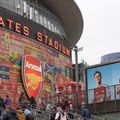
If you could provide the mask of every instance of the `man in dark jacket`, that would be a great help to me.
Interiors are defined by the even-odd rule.
[[[0,107],[5,108],[5,104],[3,99],[0,95]]]
[[[81,115],[84,120],[88,120],[91,119],[91,115],[90,111],[86,108],[85,107],[85,106],[81,108]]]
[[[19,120],[17,116],[16,111],[12,109],[11,109],[3,116],[3,120]]]
[[[56,112],[57,112],[55,107],[53,107],[51,111],[50,120],[55,120]]]
[[[30,99],[30,104],[32,108],[36,109],[36,101],[34,97],[32,95]]]
[[[22,92],[19,98],[19,103],[21,103],[21,104],[25,101],[25,97],[23,92]]]
[[[0,95],[0,117],[2,113],[2,111],[5,107],[5,104],[3,99]]]

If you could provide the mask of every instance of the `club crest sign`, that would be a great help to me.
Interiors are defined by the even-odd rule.
[[[41,61],[39,59],[29,55],[27,55],[23,57],[22,66],[22,76],[25,89],[29,97],[30,97],[32,96],[36,99],[41,92],[42,90],[43,85],[42,74],[42,68]]]

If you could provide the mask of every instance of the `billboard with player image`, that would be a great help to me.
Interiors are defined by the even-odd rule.
[[[120,92],[120,85],[119,87],[120,81],[120,61],[116,61],[118,62],[114,62],[106,64],[101,64],[93,66],[91,66],[87,68],[86,69],[86,78],[87,82],[88,96],[88,103],[99,103],[99,102],[115,100],[116,98],[119,99],[120,94],[119,90]]]

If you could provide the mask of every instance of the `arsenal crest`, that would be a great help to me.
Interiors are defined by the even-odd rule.
[[[41,63],[39,59],[29,55],[27,55],[23,57],[22,66],[22,76],[25,89],[29,97],[33,96],[35,99],[36,99],[42,90],[43,83],[42,76],[42,67]]]

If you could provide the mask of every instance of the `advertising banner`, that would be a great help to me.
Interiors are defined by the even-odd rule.
[[[119,84],[120,80],[119,82],[120,76],[120,62],[113,62],[111,63],[102,65],[102,64],[100,65],[92,66],[86,69],[86,76],[88,92],[88,103],[92,103],[96,102],[96,103],[105,101],[114,100],[115,98],[115,94],[116,94],[114,89],[114,85]],[[117,87],[116,90],[118,89],[119,90]],[[119,93],[118,91],[117,94]]]

